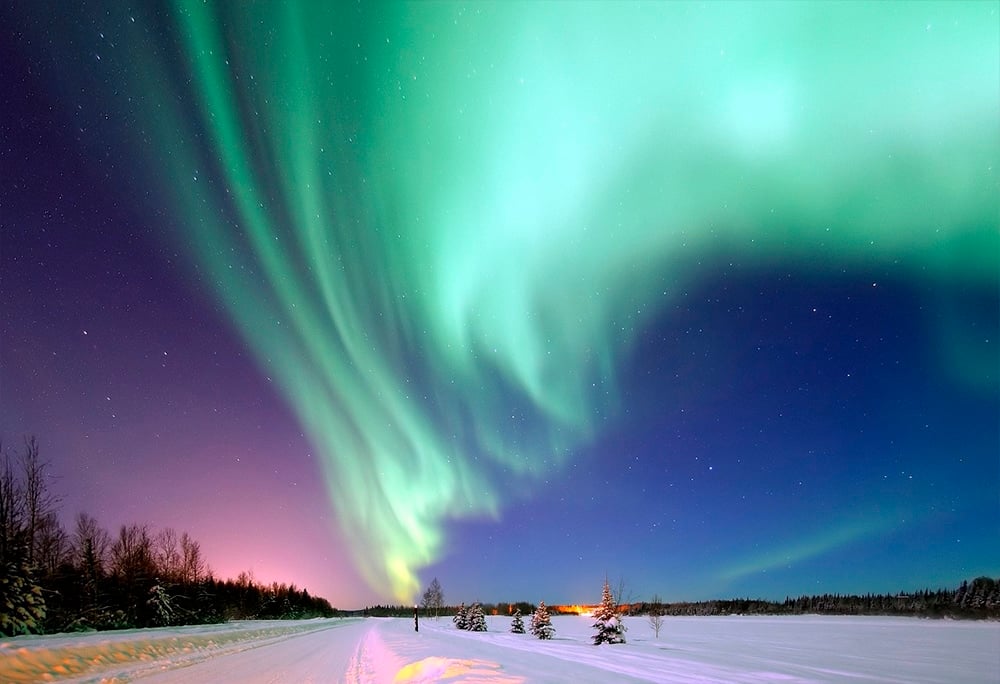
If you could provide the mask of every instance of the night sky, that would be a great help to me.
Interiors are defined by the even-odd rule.
[[[4,3],[0,13],[0,435],[7,450],[34,434],[51,466],[67,526],[83,510],[111,531],[133,521],[190,532],[220,578],[251,568],[258,580],[294,582],[342,607],[413,600],[435,575],[449,600],[597,602],[603,578],[624,579],[634,598],[696,599],[932,589],[1000,571],[1000,207],[1000,7],[997,3],[471,4],[220,3]]]

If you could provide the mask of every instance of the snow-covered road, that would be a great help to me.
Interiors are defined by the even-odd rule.
[[[956,622],[898,618],[790,617],[666,618],[658,640],[643,618],[630,618],[627,645],[590,646],[590,618],[555,617],[556,638],[548,642],[508,633],[509,618],[489,617],[489,633],[470,633],[454,630],[449,619],[423,620],[418,634],[409,619],[361,619],[234,623],[223,625],[19,638],[0,641],[0,682],[139,682],[161,684],[200,682],[294,683],[475,682],[479,684],[625,682],[844,682],[984,684],[1000,682],[1000,624],[993,622]]]

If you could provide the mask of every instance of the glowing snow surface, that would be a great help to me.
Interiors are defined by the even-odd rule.
[[[774,682],[987,683],[1000,681],[1000,623],[865,617],[784,617],[666,618],[658,640],[643,617],[626,619],[628,644],[591,646],[591,617],[554,616],[555,637],[551,642],[509,633],[509,617],[488,617],[489,633],[455,631],[449,619],[423,619],[417,634],[410,619],[360,619],[229,623],[225,625],[17,638],[0,641],[0,682],[144,682],[164,684],[187,682],[344,682],[349,684],[438,682],[500,684],[531,682],[700,682]]]

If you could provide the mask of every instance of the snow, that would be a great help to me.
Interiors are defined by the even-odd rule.
[[[221,625],[13,638],[0,641],[0,682],[126,682],[138,680],[149,683],[212,682],[277,683],[281,682],[410,683],[443,681],[488,684],[515,684],[523,682],[649,682],[678,683],[737,682],[978,683],[1000,682],[1000,623],[869,617],[665,617],[659,640],[644,617],[626,618],[627,644],[591,646],[592,618],[581,616],[552,616],[555,635],[549,642],[509,632],[511,617],[488,616],[489,632],[475,633],[455,629],[450,619],[421,619],[419,632],[414,632],[412,619],[357,618],[301,621],[250,621]]]

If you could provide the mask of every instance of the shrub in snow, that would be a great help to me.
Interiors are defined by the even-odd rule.
[[[468,621],[467,610],[463,602],[456,612],[455,616],[453,617],[453,621],[457,629],[464,630],[468,630]]]
[[[475,603],[468,611],[467,629],[470,631],[481,632],[487,631],[487,627],[483,610],[479,603]]]
[[[532,616],[530,626],[531,633],[539,639],[551,639],[555,632],[555,630],[551,623],[549,611],[542,600]]]
[[[521,609],[517,609],[514,614],[512,622],[510,632],[518,634],[525,634],[525,628],[520,610]]]
[[[152,623],[156,625],[161,626],[167,626],[173,624],[176,612],[171,598],[162,584],[157,584],[150,588],[150,596],[146,603],[153,609]]]
[[[598,645],[605,643],[614,644],[625,643],[624,634],[626,628],[619,616],[615,607],[609,585],[606,579],[603,590],[601,605],[595,613],[596,620],[593,627],[597,632],[593,637],[593,644]]]

